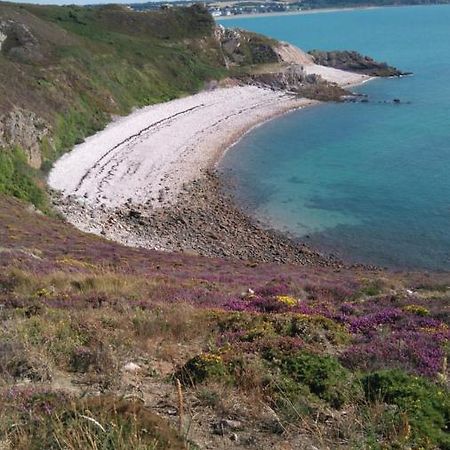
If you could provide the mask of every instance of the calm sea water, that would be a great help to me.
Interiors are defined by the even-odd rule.
[[[353,49],[390,63],[406,71],[413,71],[415,76],[399,79],[376,80],[359,87],[358,91],[368,95],[371,102],[365,104],[327,104],[292,113],[255,129],[226,154],[221,167],[233,181],[233,191],[238,201],[247,206],[254,216],[279,229],[288,231],[321,250],[338,255],[352,261],[378,264],[393,267],[450,270],[450,6],[389,8],[320,14],[228,20],[223,24],[260,32],[292,43],[305,49]],[[388,103],[395,98],[401,99],[401,105]]]

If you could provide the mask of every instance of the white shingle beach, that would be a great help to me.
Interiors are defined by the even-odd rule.
[[[285,93],[254,86],[233,86],[208,91],[160,104],[145,107],[115,121],[64,156],[56,163],[49,176],[49,185],[66,196],[73,195],[92,205],[104,204],[110,207],[118,207],[131,199],[132,203],[159,206],[174,198],[185,184],[199,177],[203,169],[211,167],[229,146],[235,142],[246,132],[255,126],[289,111],[307,106],[317,102]],[[369,77],[315,65],[302,54],[289,49],[293,58],[298,57],[307,73],[318,73],[324,78],[344,86],[365,82]]]

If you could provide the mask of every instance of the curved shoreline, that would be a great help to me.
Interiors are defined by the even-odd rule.
[[[246,19],[254,19],[269,17],[281,17],[303,15],[311,15],[331,13],[341,13],[359,11],[369,11],[383,9],[409,8],[416,7],[448,6],[447,3],[438,3],[434,4],[408,4],[374,5],[333,8],[316,8],[303,10],[265,13],[243,14],[237,14],[229,16],[223,16],[215,17],[216,22],[220,23],[223,21]]]
[[[178,251],[213,256],[268,262],[341,266],[340,262],[319,253],[275,230],[269,230],[246,215],[223,190],[218,177],[212,172],[223,155],[247,133],[268,121],[287,113],[319,102],[297,97],[287,93],[254,86],[232,86],[202,93],[161,104],[146,107],[111,123],[102,131],[91,137],[58,160],[49,176],[49,186],[55,190],[54,205],[68,221],[83,231],[100,235],[125,245],[167,251]],[[354,74],[355,84],[368,78]]]
[[[150,106],[136,111],[130,115],[113,122],[102,131],[90,137],[56,162],[49,176],[48,183],[54,189],[62,192],[64,196],[73,196],[85,203],[97,206],[120,207],[128,203],[139,204],[148,204],[155,208],[163,206],[175,201],[178,194],[183,191],[183,185],[200,177],[202,170],[212,168],[224,152],[243,135],[254,127],[289,111],[308,106],[317,102],[284,93],[252,86],[235,86],[202,93],[165,103]]]

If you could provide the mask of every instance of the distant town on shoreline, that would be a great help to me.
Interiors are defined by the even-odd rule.
[[[422,5],[445,4],[450,3],[450,0],[370,0],[366,1],[352,0],[288,0],[280,1],[268,0],[220,1],[201,2],[206,6],[213,17],[226,17],[244,15],[250,15],[274,13],[294,13],[303,11],[305,12],[323,9],[334,9],[357,8],[385,6]],[[182,0],[182,1],[135,3],[128,4],[128,8],[138,11],[154,10],[179,6],[189,6],[200,2]]]

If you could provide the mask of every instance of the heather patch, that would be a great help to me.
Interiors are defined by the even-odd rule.
[[[446,413],[438,403],[440,391],[448,396],[448,301],[446,276],[391,274],[265,264],[247,264],[234,261],[199,258],[183,254],[174,255],[122,247],[62,226],[59,222],[44,216],[30,216],[9,199],[0,204],[0,240],[8,245],[8,252],[0,253],[0,382],[5,391],[25,382],[30,394],[16,394],[16,400],[8,396],[2,410],[0,442],[8,438],[18,449],[33,448],[33,441],[50,448],[52,436],[62,437],[62,427],[82,436],[83,446],[90,435],[99,449],[112,443],[138,449],[141,442],[151,448],[152,429],[136,421],[151,433],[130,441],[134,422],[111,413],[91,404],[88,415],[78,397],[103,394],[144,399],[157,412],[177,425],[179,405],[174,375],[182,382],[185,433],[191,427],[204,433],[216,448],[232,442],[231,436],[255,448],[267,448],[267,442],[303,442],[302,438],[318,448],[445,448],[442,420]],[[390,395],[368,394],[366,379],[394,368],[405,385],[419,379],[407,396],[391,396],[392,387],[382,389]],[[106,431],[106,435],[91,421],[78,417],[79,412],[98,421]],[[414,388],[422,392],[417,399],[413,394]],[[425,391],[434,399],[430,407]]]
[[[446,353],[442,341],[434,335],[410,331],[398,331],[387,335],[379,334],[375,334],[355,343],[345,350],[340,358],[345,365],[354,369],[360,369],[365,371],[376,370],[387,367],[404,369],[409,372],[415,373],[434,378],[443,371],[444,361]]]

